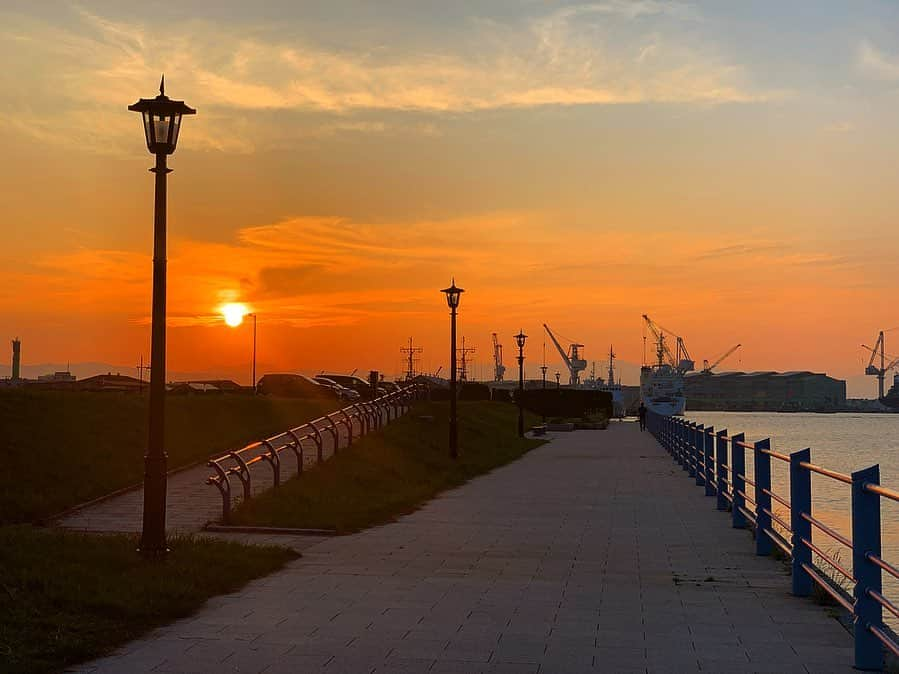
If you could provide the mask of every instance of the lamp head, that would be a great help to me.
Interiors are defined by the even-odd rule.
[[[182,116],[196,114],[196,110],[188,106],[182,101],[173,100],[167,97],[164,92],[164,75],[161,81],[159,95],[151,99],[141,99],[136,103],[128,107],[129,110],[141,113],[143,122],[147,146],[150,153],[155,154],[173,154],[177,146]]]
[[[527,337],[527,335],[523,333],[522,329],[515,337],[516,343],[520,350],[523,350]]]
[[[454,277],[452,280],[451,286],[440,291],[445,293],[447,302],[449,308],[454,309],[458,308],[461,294],[465,291],[463,289],[455,286]]]

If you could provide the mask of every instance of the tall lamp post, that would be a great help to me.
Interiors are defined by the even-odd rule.
[[[546,388],[546,375],[548,368],[544,363],[540,368],[542,373],[542,379],[541,408],[543,423],[545,423],[546,419],[545,409],[546,403],[546,396],[545,392]]]
[[[222,314],[227,325],[231,327],[237,327],[242,324],[245,317],[250,316],[253,318],[253,337],[251,382],[254,394],[257,393],[256,362],[257,362],[257,314],[248,312],[246,306],[242,304],[233,303],[224,305],[221,309]]]
[[[451,311],[451,337],[450,370],[450,409],[449,434],[450,456],[455,460],[458,456],[457,407],[456,384],[456,317],[461,295],[465,290],[456,286],[453,278],[451,286],[442,290],[446,297],[447,304]]]
[[[145,458],[143,518],[140,551],[148,555],[158,555],[167,552],[165,525],[166,516],[167,460],[164,444],[165,412],[166,320],[166,228],[167,174],[172,171],[167,166],[167,156],[175,152],[179,134],[182,116],[195,114],[196,110],[189,107],[183,102],[170,99],[164,94],[164,76],[160,84],[160,94],[152,99],[142,99],[128,107],[129,111],[141,112],[148,151],[156,157],[155,167],[149,170],[155,174],[155,198],[150,387],[148,448]]]
[[[518,433],[519,437],[524,437],[524,425],[523,404],[524,382],[523,368],[524,358],[523,351],[527,337],[522,330],[515,337],[516,343],[519,349],[519,354],[517,358],[519,367],[519,385],[518,408]]]

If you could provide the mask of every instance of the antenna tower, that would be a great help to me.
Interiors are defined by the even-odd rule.
[[[468,355],[476,352],[476,347],[465,347],[465,338],[463,335],[462,340],[462,344],[461,348],[457,348],[457,352],[459,361],[459,381],[468,381],[467,375]]]
[[[415,376],[415,364],[419,362],[418,356],[423,351],[422,347],[413,347],[413,339],[410,335],[408,346],[400,349],[402,353],[406,354],[407,358],[406,380],[411,381]]]

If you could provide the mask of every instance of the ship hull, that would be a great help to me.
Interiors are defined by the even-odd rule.
[[[644,366],[641,370],[640,388],[642,402],[650,411],[665,416],[681,416],[685,414],[686,400],[684,393],[684,378],[681,372],[665,364],[654,366]]]
[[[686,399],[684,398],[676,398],[672,400],[644,400],[647,409],[657,414],[664,416],[684,416]]]

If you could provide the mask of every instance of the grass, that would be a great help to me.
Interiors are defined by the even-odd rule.
[[[265,526],[330,529],[345,533],[390,521],[398,516],[412,511],[436,494],[516,459],[543,441],[517,438],[517,408],[507,403],[489,402],[459,402],[459,460],[453,461],[448,456],[448,402],[423,404],[379,433],[365,437],[324,464],[284,484],[275,492],[269,492],[240,505],[233,514],[234,524]],[[526,420],[528,424],[535,424],[539,418],[532,414]]]
[[[39,520],[81,503],[142,481],[147,431],[147,397],[130,394],[54,392],[12,390],[0,392],[0,455],[4,464],[0,476],[0,525]],[[337,407],[336,401],[324,399],[285,399],[239,395],[214,395],[210,396],[172,396],[167,399],[166,445],[170,468],[180,467],[312,419]]]
[[[146,561],[135,552],[136,539],[128,536],[91,536],[20,526],[0,527],[0,667],[3,674],[51,672],[102,655],[156,627],[192,614],[211,596],[235,591],[254,578],[271,573],[298,556],[285,548],[248,546],[199,538],[180,538],[171,540],[172,551],[164,560]]]

